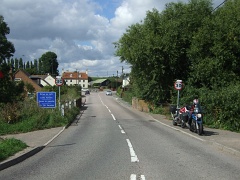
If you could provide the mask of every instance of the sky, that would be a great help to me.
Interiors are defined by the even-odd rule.
[[[75,71],[84,72],[88,71],[88,75],[92,77],[100,77],[119,76],[123,73],[129,73],[131,70],[129,64],[121,63],[118,57],[114,55],[115,51],[113,43],[119,40],[130,25],[138,23],[146,17],[146,12],[156,8],[160,12],[165,9],[166,4],[172,2],[179,2],[178,0],[0,0],[0,13],[10,29],[10,34],[6,36],[14,45],[15,49],[14,58],[22,58],[24,62],[39,59],[45,53],[49,51],[56,53],[59,65],[58,69],[60,74],[65,71]],[[213,0],[213,7],[216,7],[225,0]],[[181,2],[188,2],[188,0],[182,0]]]

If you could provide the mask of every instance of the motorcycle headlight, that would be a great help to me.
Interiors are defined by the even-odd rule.
[[[202,117],[202,114],[197,114],[197,117],[200,118]]]

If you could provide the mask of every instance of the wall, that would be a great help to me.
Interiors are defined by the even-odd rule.
[[[132,98],[132,106],[133,108],[143,112],[149,112],[150,111],[149,108],[149,104],[143,100],[136,98]]]

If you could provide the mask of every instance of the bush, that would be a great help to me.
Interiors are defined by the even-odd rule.
[[[239,92],[240,86],[239,84],[234,83],[232,84],[231,84],[226,87],[220,87],[222,88],[217,87],[210,90],[206,88],[202,88],[196,89],[188,87],[189,88],[183,91],[181,95],[181,99],[180,101],[182,105],[188,104],[192,103],[192,101],[195,95],[198,95],[202,108],[203,106],[204,120],[204,124],[212,128],[217,128],[234,131],[236,132],[240,132],[240,107],[238,103],[239,101],[240,103],[240,96]]]

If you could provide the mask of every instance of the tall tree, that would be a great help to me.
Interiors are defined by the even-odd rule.
[[[21,57],[19,60],[19,69],[24,69],[23,60]]]
[[[33,67],[36,75],[37,74],[39,73],[38,70],[38,63],[37,59],[34,59],[34,62]]]
[[[15,67],[14,65],[16,71],[17,70],[19,69],[19,61],[16,57],[14,61]]]
[[[58,71],[58,64],[59,66],[57,59],[57,55],[53,52],[49,52],[51,51],[47,52],[41,56],[39,60],[40,70],[43,74],[47,74],[48,73],[52,75],[53,76],[57,76],[59,74]]]
[[[192,37],[198,30],[202,26],[205,16],[211,13],[212,9],[210,1],[206,0],[192,0],[187,4],[179,2],[180,3],[171,3],[166,5],[166,9],[161,14],[155,9],[152,11],[147,12],[147,16],[141,24],[136,24],[129,27],[129,28],[115,45],[117,49],[115,54],[119,56],[121,61],[125,61],[132,65],[132,70],[131,75],[134,87],[138,96],[139,97],[157,104],[161,100],[165,101],[170,98],[170,90],[173,89],[173,82],[177,79],[187,80],[191,63],[191,59],[188,58],[188,51],[191,45]]]
[[[7,39],[6,35],[10,33],[10,28],[8,27],[6,22],[4,22],[4,20],[3,16],[0,15],[0,49],[1,47],[0,52],[0,65],[4,62],[9,58],[12,57],[15,51],[14,45],[9,41]]]
[[[10,33],[10,29],[4,21],[4,17],[0,16],[0,70],[3,75],[0,80],[0,103],[5,103],[12,102],[18,100],[21,96],[22,91],[23,93],[23,83],[19,83],[17,84],[13,81],[10,78],[12,74],[9,74],[11,67],[10,65],[11,63],[10,59],[15,51],[13,44],[7,40],[6,35]],[[13,63],[14,65],[14,59],[13,61],[12,65]]]

